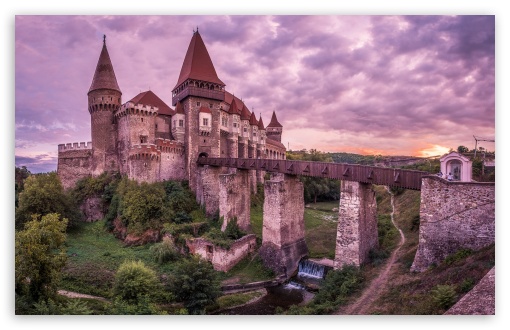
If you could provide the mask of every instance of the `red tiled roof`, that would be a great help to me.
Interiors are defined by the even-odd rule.
[[[175,112],[175,114],[185,114],[184,111],[183,106],[182,108],[182,104],[179,100],[176,105]]]
[[[178,81],[174,88],[175,89],[188,79],[192,79],[215,83],[225,86],[225,85],[218,77],[211,59],[203,41],[197,30],[193,35],[183,62]]]
[[[267,138],[266,140],[266,144],[268,144],[282,148],[285,150],[286,149],[284,145],[280,142],[277,141],[270,138]]]
[[[247,109],[246,105],[243,104],[243,107],[241,111],[241,120],[250,120],[251,114],[251,112]]]
[[[173,110],[166,104],[155,94],[151,90],[144,92],[140,93],[129,101],[135,103],[133,104],[147,105],[159,108],[158,114],[167,115],[174,115],[175,111]]]
[[[258,121],[258,126],[259,130],[265,130],[265,129],[262,119],[261,115],[260,113],[259,123]]]
[[[239,109],[236,102],[234,96],[232,99],[232,103],[231,101],[230,106],[228,113],[230,114],[234,114],[239,115]]]
[[[276,115],[274,111],[273,112],[272,117],[270,122],[267,127],[283,127],[278,121],[276,117]]]
[[[224,102],[225,102],[231,105],[232,101],[235,99],[237,107],[238,114],[241,115],[242,109],[244,105],[243,101],[236,97],[232,94],[227,91],[225,91],[225,97]]]
[[[250,118],[250,125],[258,126],[258,122],[254,113],[255,112],[252,112]]]
[[[199,112],[206,113],[212,113],[210,109],[210,108],[202,106],[201,108],[200,106]]]
[[[116,79],[112,63],[109,56],[105,41],[103,45],[96,68],[90,88],[89,93],[94,90],[103,89],[108,89],[115,90],[120,92],[120,89]]]

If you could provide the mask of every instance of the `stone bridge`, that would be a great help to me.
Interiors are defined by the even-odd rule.
[[[262,244],[259,252],[266,265],[278,273],[290,277],[296,272],[300,259],[308,255],[308,249],[305,241],[303,184],[299,180],[299,175],[337,179],[341,180],[338,222],[334,263],[335,270],[346,264],[352,264],[359,266],[368,260],[369,251],[378,246],[377,209],[375,194],[372,188],[372,184],[416,190],[422,190],[422,182],[435,182],[434,192],[422,193],[422,204],[420,214],[421,221],[430,222],[430,216],[424,216],[432,208],[439,209],[436,195],[447,196],[455,184],[420,171],[347,164],[265,159],[216,158],[200,157],[197,161],[197,201],[204,205],[207,213],[211,214],[219,210],[220,216],[224,218],[223,231],[228,221],[235,217],[241,229],[250,231],[250,196],[257,182],[264,182],[264,194]],[[485,197],[478,201],[476,196],[470,201],[469,208],[463,204],[462,195],[455,195],[450,202],[457,198],[469,222],[469,214],[487,213],[480,227],[486,235],[487,228],[494,228],[494,208],[487,207],[487,199],[491,200],[491,186],[492,188],[492,205],[494,205],[494,183],[483,188]],[[429,253],[427,243],[421,239],[435,233],[431,225],[420,227],[420,243],[419,252],[426,257],[420,256],[420,267],[414,267],[419,271],[424,270],[427,264],[437,262],[436,258],[444,258],[444,253]],[[443,244],[457,249],[463,247],[463,243],[447,241]],[[440,217],[447,218],[451,208],[447,207]],[[494,233],[489,230],[490,237],[483,242],[494,241]],[[264,181],[260,179],[269,171],[270,179]],[[478,189],[476,184],[469,183],[470,189]],[[476,233],[478,229],[471,226],[468,231]],[[462,237],[462,232],[455,237]]]

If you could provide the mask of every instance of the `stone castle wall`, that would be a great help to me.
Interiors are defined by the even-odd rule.
[[[213,245],[212,243],[203,238],[197,238],[186,241],[187,245],[190,250],[190,253],[199,255],[204,259],[211,262],[215,270],[220,271],[227,272],[245,257],[249,254],[254,252],[256,247],[256,234],[251,234],[242,237],[234,242],[228,250],[221,247]]]
[[[65,190],[73,187],[79,179],[86,177],[91,175],[92,159],[92,146],[90,142],[86,144],[83,142],[79,144],[78,143],[63,145],[59,145],[57,173]]]
[[[449,182],[434,176],[422,177],[420,216],[419,246],[411,270],[416,271],[425,271],[431,264],[440,262],[447,256],[462,248],[468,248],[474,250],[482,248],[495,242],[495,183]]]
[[[187,178],[185,164],[184,147],[182,143],[175,141],[171,140],[167,140],[157,139],[156,144],[161,152],[161,159],[159,171],[159,181],[164,180],[186,180]]]
[[[228,222],[236,216],[238,226],[244,231],[251,232],[250,213],[250,191],[248,174],[249,170],[234,170],[229,174],[220,175],[219,180],[219,215],[224,218],[221,230],[225,231]]]

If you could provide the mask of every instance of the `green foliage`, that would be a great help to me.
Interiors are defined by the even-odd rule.
[[[459,284],[459,288],[458,289],[460,293],[466,293],[470,291],[474,286],[475,284],[475,282],[473,278],[466,278]]]
[[[106,314],[113,315],[166,315],[167,313],[159,308],[156,304],[152,302],[150,297],[147,295],[142,295],[138,297],[137,302],[130,302],[117,298],[113,301]]]
[[[45,300],[55,296],[57,291],[57,287],[61,278],[61,269],[65,265],[66,261],[65,247],[67,219],[61,219],[58,214],[51,213],[42,217],[34,215],[31,220],[25,224],[25,229],[15,233],[15,290],[17,294],[26,296],[33,301]]]
[[[456,294],[454,286],[450,285],[437,285],[431,292],[432,297],[433,301],[437,307],[441,309],[446,310],[454,304],[456,300]]]
[[[459,153],[465,153],[469,152],[469,148],[466,147],[461,145],[462,146],[458,146],[457,151]]]
[[[127,226],[129,232],[135,233],[139,234],[148,229],[153,228],[160,223],[165,212],[165,200],[166,196],[164,190],[161,186],[144,182],[139,185],[134,185],[123,195],[120,203],[121,217],[123,221]]]
[[[228,250],[233,242],[233,240],[229,237],[228,237],[226,233],[217,228],[212,228],[202,236],[209,241],[214,245]]]
[[[257,186],[257,190],[256,194],[251,194],[250,198],[251,208],[260,207],[258,206],[262,207],[264,203],[264,186],[262,183],[258,183]],[[269,180],[270,179],[269,177],[265,180]],[[269,175],[269,173],[265,173],[268,175]]]
[[[464,259],[473,254],[473,251],[474,250],[462,248],[464,249],[460,249],[454,253],[449,255],[444,259],[443,263],[449,265],[450,265],[456,262]]]
[[[352,265],[344,265],[341,269],[329,271],[327,274],[325,279],[314,299],[306,306],[291,306],[288,311],[283,314],[290,315],[319,315],[330,314],[337,309],[339,305],[345,304],[350,296],[361,289],[364,283],[364,279],[360,270],[356,267]]]
[[[79,221],[81,216],[76,205],[68,194],[64,192],[59,178],[55,172],[50,172],[52,173],[32,175],[27,178],[24,183],[24,190],[19,194],[18,207],[16,210],[15,219],[16,230],[22,229],[25,223],[32,219],[32,215],[37,214],[43,216],[52,213],[57,213],[68,219],[68,225],[71,227]]]
[[[51,299],[46,300],[42,300],[38,302],[33,305],[33,309],[29,314],[38,315],[89,315],[93,314],[93,312],[84,301],[78,300],[79,299],[70,300],[65,303],[58,303]]]
[[[236,216],[228,221],[227,225],[225,229],[225,235],[229,238],[233,240],[236,240],[246,235],[246,233],[241,230],[238,225]]]
[[[15,207],[18,207],[18,203],[19,193],[23,192],[24,187],[24,183],[27,178],[31,175],[31,172],[24,166],[20,167],[22,168],[16,167],[15,168]]]
[[[173,218],[173,222],[177,224],[179,224],[188,223],[193,221],[193,219],[191,215],[182,211],[178,211]]]
[[[142,297],[154,297],[156,290],[160,288],[160,286],[155,272],[149,268],[141,261],[125,261],[119,268],[115,276],[115,280],[113,288],[114,295],[130,304],[136,304],[141,301]]]
[[[161,243],[157,243],[150,247],[150,251],[155,261],[160,264],[178,259],[179,253],[173,241],[168,237],[164,237]]]
[[[114,173],[107,172],[103,172],[102,174],[96,177],[88,176],[77,181],[72,191],[73,198],[79,203],[83,202],[86,198],[95,196],[102,197],[103,202],[108,203],[112,198],[117,185],[121,178],[120,174],[118,172]]]
[[[172,275],[172,291],[177,299],[183,302],[189,313],[194,315],[199,314],[204,314],[206,306],[214,303],[217,298],[221,295],[219,276],[210,263],[196,255],[188,259],[184,259],[177,264]]]

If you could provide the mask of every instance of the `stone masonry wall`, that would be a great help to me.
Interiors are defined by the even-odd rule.
[[[65,190],[73,187],[79,179],[86,177],[91,175],[92,157],[92,149],[84,149],[82,150],[69,150],[58,153],[58,158],[57,173]]]
[[[308,254],[308,249],[305,241],[304,218],[304,206],[303,185],[296,176],[285,175],[279,174],[272,174],[271,180],[266,181],[264,185],[265,199],[264,198],[263,217],[262,246],[259,253],[263,260],[265,265],[278,273],[284,273],[289,278],[297,270],[300,259]]]
[[[240,229],[247,232],[251,231],[250,216],[250,194],[248,172],[247,170],[234,170],[233,173],[220,175],[219,178],[219,205],[220,217],[224,217],[224,221],[221,230],[225,231],[228,221],[235,217],[237,218],[237,222]]]
[[[256,235],[251,234],[243,237],[237,240],[231,245],[229,249],[225,249],[218,246],[215,246],[210,242],[202,238],[195,238],[186,242],[191,253],[200,255],[203,258],[211,262],[215,270],[220,271],[227,272],[246,256],[249,254],[254,252],[256,247]]]
[[[336,270],[347,264],[352,264],[359,266],[368,260],[369,250],[378,246],[377,216],[376,212],[377,208],[375,194],[371,184],[367,184],[349,181],[341,181],[339,210],[334,267]]]
[[[195,183],[196,191],[197,202],[201,205],[205,206],[206,214],[211,215],[215,213],[219,208],[219,175],[221,172],[221,168],[217,167],[213,167],[206,165],[197,168],[197,172],[194,177],[196,178],[197,182]]]
[[[419,246],[411,270],[416,271],[425,271],[431,264],[440,262],[447,256],[462,248],[468,248],[474,250],[482,248],[495,242],[495,183],[450,182],[434,176],[422,177],[420,216]]]

